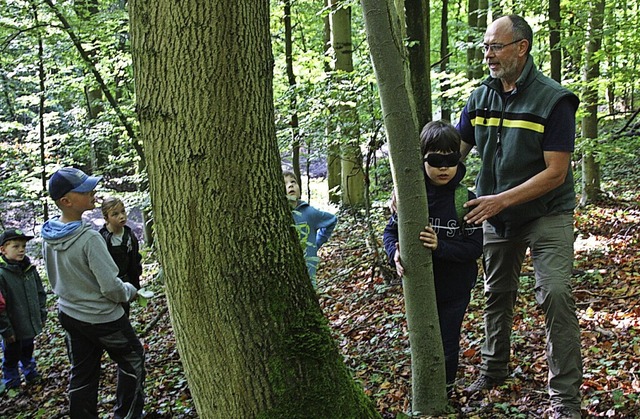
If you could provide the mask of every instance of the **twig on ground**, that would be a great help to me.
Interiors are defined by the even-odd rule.
[[[144,337],[152,330],[153,330],[160,320],[165,317],[166,314],[168,310],[168,306],[166,304],[162,309],[156,316],[147,326],[141,334],[142,335],[139,336]]]

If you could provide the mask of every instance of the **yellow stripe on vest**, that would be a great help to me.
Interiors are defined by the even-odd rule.
[[[511,128],[518,128],[531,130],[540,133],[544,133],[544,125],[537,123],[524,120],[513,120],[505,119],[503,122],[503,126]],[[471,122],[473,126],[479,125],[482,126],[499,126],[500,122],[500,118],[487,118],[480,116],[476,116]]]

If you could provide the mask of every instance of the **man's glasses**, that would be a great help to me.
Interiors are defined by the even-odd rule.
[[[481,47],[483,53],[487,53],[490,49],[492,53],[497,53],[503,50],[504,47],[517,43],[523,40],[524,39],[519,39],[512,42],[505,44],[496,43],[492,44],[482,44]]]

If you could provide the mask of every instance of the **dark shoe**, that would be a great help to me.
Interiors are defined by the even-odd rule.
[[[570,408],[562,406],[553,408],[550,418],[555,419],[581,419],[581,413]]]
[[[11,381],[4,381],[5,389],[8,390],[19,389],[21,386],[21,381],[19,380],[15,381],[15,380]]]
[[[499,386],[503,384],[506,378],[495,378],[484,375],[480,375],[477,380],[468,387],[464,389],[464,393],[470,395],[476,393],[480,391],[491,389]]]
[[[39,382],[41,379],[41,375],[36,371],[32,371],[30,374],[26,375],[25,376],[25,380],[27,383],[28,384],[33,384]]]

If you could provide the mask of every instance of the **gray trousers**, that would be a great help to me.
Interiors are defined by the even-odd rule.
[[[507,377],[510,357],[510,341],[513,319],[513,311],[517,296],[521,268],[527,247],[530,251],[535,272],[535,299],[545,314],[546,351],[549,370],[548,387],[552,405],[568,407],[580,411],[580,387],[582,380],[582,360],[580,350],[580,333],[575,304],[572,294],[570,280],[574,257],[573,250],[573,214],[558,214],[540,218],[527,225],[517,236],[506,239],[496,235],[494,227],[485,222],[484,229],[484,253],[486,306],[484,314],[485,328],[485,339],[482,349],[481,373],[494,379]]]

